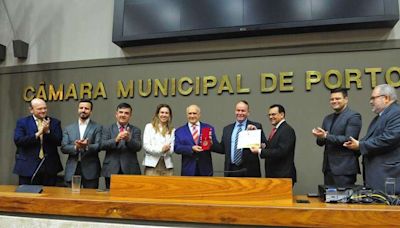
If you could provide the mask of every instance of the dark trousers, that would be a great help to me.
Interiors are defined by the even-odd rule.
[[[99,178],[91,179],[87,179],[82,175],[81,162],[78,162],[74,175],[80,175],[81,177],[81,184],[83,188],[86,188],[97,189],[99,185]],[[71,181],[67,181],[66,183],[68,187],[71,187]]]
[[[106,189],[110,189],[110,179],[112,178],[108,177],[105,177],[105,179]],[[117,174],[123,174],[122,170],[120,169],[122,168],[120,168]]]
[[[36,175],[34,179],[32,181],[32,177],[20,176],[19,177],[19,185],[37,185],[52,186],[56,186],[57,178],[57,176],[55,175],[50,175],[43,173],[44,174]]]
[[[356,180],[357,174],[349,175],[334,175],[329,169],[328,171],[324,173],[324,183],[325,185],[344,186],[351,186],[355,184]]]
[[[52,186],[56,186],[57,178],[57,174],[49,174],[46,170],[46,165],[45,161],[42,161],[38,167],[33,177],[21,176],[19,176],[19,185],[37,185]]]
[[[230,177],[247,177],[247,171],[242,165],[230,164],[229,170],[227,171],[225,171],[225,176]]]

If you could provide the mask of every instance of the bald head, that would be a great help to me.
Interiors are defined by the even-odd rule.
[[[45,101],[39,98],[34,98],[30,103],[30,110],[31,114],[35,116],[36,118],[40,119],[44,119],[47,115],[47,106]]]
[[[34,98],[32,101],[31,99],[30,106],[31,107],[42,104],[46,104],[45,101],[39,98]]]

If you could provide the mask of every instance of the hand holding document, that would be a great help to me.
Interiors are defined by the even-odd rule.
[[[241,131],[239,134],[237,148],[239,149],[255,147],[260,147],[261,145],[261,129],[256,129],[258,130],[249,130]]]

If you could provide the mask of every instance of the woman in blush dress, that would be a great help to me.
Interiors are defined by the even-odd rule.
[[[173,176],[173,166],[172,157],[174,145],[174,134],[175,130],[172,126],[172,111],[169,105],[165,104],[159,104],[157,108],[151,123],[146,124],[143,137],[143,147],[145,151],[145,156],[143,162],[144,167],[145,165],[145,175],[156,176]]]

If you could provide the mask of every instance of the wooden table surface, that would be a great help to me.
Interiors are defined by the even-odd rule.
[[[347,226],[400,226],[400,206],[343,204],[329,204],[321,202],[318,198],[309,198],[305,196],[294,196],[291,203],[265,202],[261,205],[247,204],[242,202],[216,203],[209,201],[203,203],[198,201],[182,200],[178,197],[170,199],[153,197],[119,197],[113,196],[108,192],[101,192],[91,189],[81,189],[81,193],[72,193],[70,188],[50,187],[44,187],[43,193],[39,194],[29,193],[15,193],[16,186],[4,185],[0,187],[0,211],[18,213],[25,213],[104,218],[158,221],[191,222],[200,223],[257,225],[286,226],[340,227]],[[296,199],[307,199],[311,203],[296,203]]]

